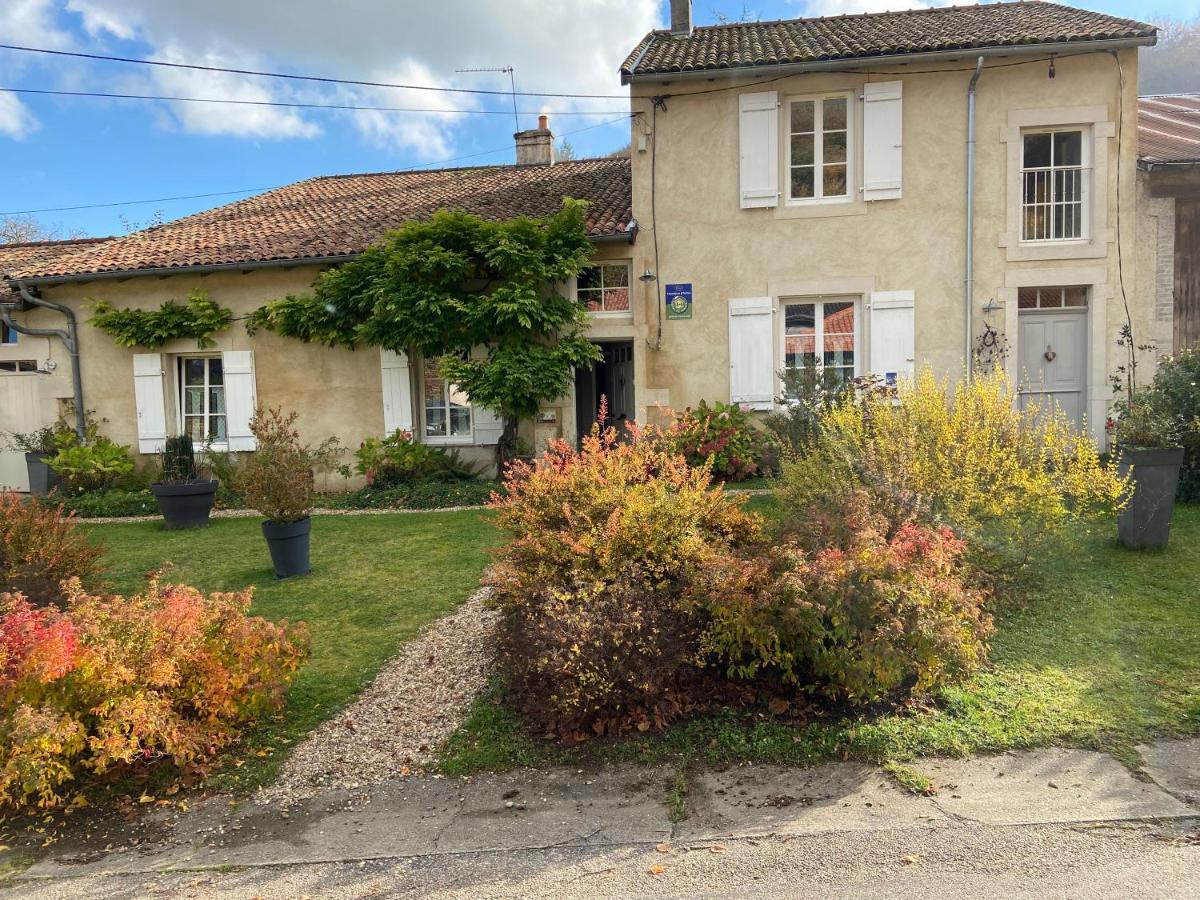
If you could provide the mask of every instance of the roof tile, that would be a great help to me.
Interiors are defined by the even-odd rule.
[[[1143,163],[1193,162],[1200,163],[1200,93],[1150,96],[1139,98],[1138,133],[1138,157]]]

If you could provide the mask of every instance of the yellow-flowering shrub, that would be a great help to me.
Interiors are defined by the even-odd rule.
[[[1024,560],[1041,541],[1062,534],[1069,526],[1115,513],[1127,499],[1128,487],[1112,463],[1101,463],[1095,443],[1056,410],[1017,407],[1014,392],[1002,373],[984,375],[952,385],[926,368],[893,392],[875,390],[847,397],[830,408],[823,421],[820,442],[811,455],[787,464],[780,493],[783,507],[791,512],[791,524],[814,543],[831,538],[837,543],[839,511],[852,491],[867,490],[876,510],[887,516],[894,531],[910,519],[949,527],[970,546],[978,561],[999,555]]]
[[[661,725],[693,707],[702,663],[698,653],[710,603],[734,586],[727,574],[742,565],[738,553],[760,541],[761,520],[742,511],[738,500],[710,485],[709,467],[690,468],[683,457],[663,450],[661,442],[634,429],[630,443],[618,443],[615,430],[594,428],[578,452],[564,442],[554,443],[535,467],[517,462],[510,469],[505,496],[493,498],[499,525],[512,536],[489,574],[493,605],[501,611],[498,643],[501,667],[527,720],[536,728],[572,740],[595,734]]]

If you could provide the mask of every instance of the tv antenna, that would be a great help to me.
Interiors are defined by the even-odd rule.
[[[512,92],[513,109],[515,129],[520,131],[516,97],[514,68],[510,66],[495,68],[471,68],[455,69],[456,73],[493,73],[508,74],[510,77],[510,84]]]

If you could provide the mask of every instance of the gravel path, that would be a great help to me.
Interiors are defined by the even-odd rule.
[[[344,711],[318,728],[292,752],[278,780],[255,794],[257,802],[290,804],[330,788],[354,788],[395,778],[432,760],[437,749],[463,721],[473,700],[484,689],[494,656],[493,636],[498,614],[483,607],[487,589],[480,589],[454,613],[438,620],[404,646],[400,654],[381,669],[374,682]]]

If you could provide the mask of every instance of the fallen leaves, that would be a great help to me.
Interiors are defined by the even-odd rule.
[[[666,871],[665,867],[658,865],[652,865],[647,870],[648,874],[656,877],[664,874]]]

